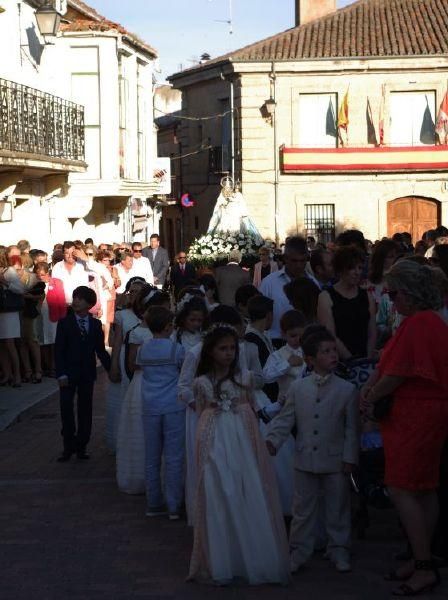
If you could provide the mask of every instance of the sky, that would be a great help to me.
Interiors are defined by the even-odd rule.
[[[138,35],[158,51],[160,72],[156,78],[161,82],[170,74],[192,66],[203,53],[207,52],[212,58],[283,31],[294,26],[294,0],[116,0],[86,0],[86,2],[104,16],[113,21],[117,21],[131,32]],[[231,2],[232,6],[234,34],[230,35],[228,22],[220,22],[229,20],[229,7]],[[350,4],[355,0],[338,0],[338,8]]]

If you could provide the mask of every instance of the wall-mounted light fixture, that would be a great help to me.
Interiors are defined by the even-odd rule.
[[[51,4],[45,4],[35,10],[36,21],[40,32],[44,38],[46,44],[51,42],[47,41],[47,38],[52,38],[56,37],[60,27],[62,16]]]
[[[272,127],[274,123],[274,118],[276,107],[276,101],[271,97],[265,101],[262,107],[262,114],[266,122],[270,123]]]

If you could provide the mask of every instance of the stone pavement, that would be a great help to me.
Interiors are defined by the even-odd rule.
[[[401,540],[393,511],[374,512],[366,541],[356,541],[354,545],[353,574],[340,575],[320,556],[315,557],[308,568],[294,578],[289,588],[267,586],[260,588],[216,588],[185,583],[192,540],[191,530],[183,522],[171,523],[164,518],[148,519],[144,517],[145,501],[144,496],[128,496],[118,492],[114,479],[114,458],[108,454],[104,444],[105,409],[105,377],[102,373],[97,389],[94,413],[94,435],[90,446],[91,460],[60,464],[55,461],[61,449],[57,400],[53,398],[39,405],[0,435],[0,563],[1,567],[0,598],[4,600],[111,600],[201,600],[213,594],[214,600],[293,600],[381,600],[389,598],[392,585],[383,581],[382,574],[391,566],[393,553],[400,548]],[[448,587],[446,583],[430,599],[437,600],[448,598]],[[448,570],[443,573],[448,583]]]

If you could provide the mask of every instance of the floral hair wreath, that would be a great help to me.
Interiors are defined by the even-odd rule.
[[[205,294],[204,291],[200,288],[195,288],[203,294],[203,296],[201,296],[187,292],[183,298],[177,303],[176,310],[176,314],[179,314],[183,309],[191,300],[199,298],[200,299],[204,299]]]
[[[223,329],[227,330],[233,334],[238,335],[237,329],[233,326],[227,323],[223,322],[217,322],[219,323],[214,323],[207,331],[205,335],[205,337],[209,336],[217,330],[219,329]]]

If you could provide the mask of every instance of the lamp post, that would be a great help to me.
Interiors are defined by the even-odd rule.
[[[41,34],[47,42],[46,37],[56,37],[60,27],[62,15],[52,6],[49,4],[44,4],[34,11],[38,27]]]

